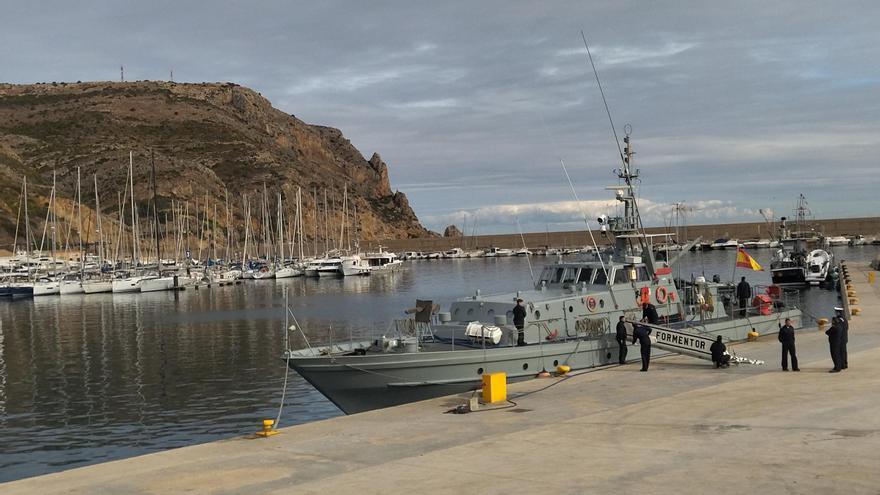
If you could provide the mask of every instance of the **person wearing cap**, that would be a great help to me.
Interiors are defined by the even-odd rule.
[[[793,326],[791,324],[791,319],[787,318],[785,320],[785,324],[779,328],[778,339],[782,346],[782,362],[781,362],[783,371],[788,371],[788,359],[790,354],[791,360],[792,370],[798,372],[799,370],[795,347],[795,334]]]
[[[832,318],[831,325],[828,330],[824,333],[828,336],[830,352],[834,368],[828,371],[831,373],[837,373],[841,371],[840,354],[840,344],[842,336],[842,326],[837,316]]]
[[[848,367],[847,353],[848,335],[848,321],[844,315],[844,309],[841,307],[834,307],[836,314],[837,312],[837,317],[841,325],[841,332],[839,352],[840,366],[841,369],[847,369]]]
[[[747,281],[746,282],[746,277],[742,276],[740,281],[736,288],[736,296],[738,301],[740,316],[745,316],[748,302],[751,297],[751,288]]]
[[[619,364],[623,365],[626,361],[627,349],[627,330],[625,321],[625,316],[621,315],[616,327],[616,340],[619,346]]]
[[[519,298],[516,301],[516,305],[513,309],[513,323],[517,330],[517,346],[525,346],[526,344],[524,337],[524,326],[526,314],[526,310],[523,304],[524,303],[523,299]]]

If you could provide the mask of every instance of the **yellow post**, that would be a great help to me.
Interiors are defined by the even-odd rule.
[[[825,327],[828,323],[828,319],[824,317],[820,317],[822,318],[818,318],[817,322],[818,326],[818,331],[822,333],[825,329]]]
[[[256,432],[256,435],[262,437],[266,437],[274,435],[278,433],[278,430],[274,428],[274,420],[270,419],[263,419],[262,422],[262,430]]]
[[[492,403],[506,400],[506,373],[502,372],[491,372],[482,375],[482,398],[484,403]]]
[[[868,282],[869,284],[873,284],[875,279],[875,272],[871,271],[872,272],[868,272]]]

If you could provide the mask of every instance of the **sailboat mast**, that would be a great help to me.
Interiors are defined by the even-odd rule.
[[[129,189],[131,193],[130,197],[131,209],[132,235],[132,267],[136,266],[138,261],[137,238],[136,218],[134,197],[133,188],[133,151],[130,151],[129,158],[130,158],[129,165]]]
[[[85,259],[83,247],[83,236],[82,213],[81,181],[81,171],[80,167],[77,167],[77,201],[78,205],[77,209],[78,223],[78,230],[80,257],[80,276],[82,277],[84,271]]]
[[[157,270],[161,273],[162,264],[161,261],[161,248],[157,202],[157,190],[156,171],[154,157],[154,152],[151,148],[150,152],[152,183],[152,195],[154,224],[155,236],[155,244],[157,256]]]

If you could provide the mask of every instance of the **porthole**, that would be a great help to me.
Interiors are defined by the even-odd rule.
[[[548,303],[549,304],[545,304],[545,308],[546,310],[550,310],[550,304]]]
[[[611,359],[612,355],[610,352],[606,354],[606,359],[609,360]]]
[[[600,298],[599,303],[600,308],[604,308],[604,301],[605,300],[601,299]]]
[[[572,305],[570,305],[568,309],[570,313],[573,313],[573,309],[574,309]]]
[[[478,375],[482,375],[484,371],[484,369],[482,368],[478,368],[477,373]]]
[[[470,316],[474,313],[474,309],[472,308],[468,308],[467,313],[468,316]]]
[[[524,363],[522,367],[523,370],[527,370],[528,368],[528,363]]]
[[[559,365],[559,364],[558,360],[554,360],[553,362],[553,366],[556,367]]]
[[[536,310],[534,313],[535,318],[538,319],[540,318],[541,314],[539,310]]]

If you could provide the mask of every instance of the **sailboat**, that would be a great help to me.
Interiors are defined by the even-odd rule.
[[[96,225],[97,232],[99,236],[98,243],[98,273],[96,277],[90,279],[82,280],[81,285],[84,293],[88,294],[112,292],[112,281],[104,276],[104,265],[105,261],[104,242],[104,233],[102,227],[100,208],[100,203],[97,184],[97,178],[94,174],[95,201]]]
[[[129,182],[128,192],[130,193],[131,220],[132,228],[132,256],[130,266],[131,271],[124,271],[119,273],[117,277],[112,282],[112,292],[117,293],[140,292],[140,283],[144,276],[137,271],[139,263],[138,234],[139,231],[133,189],[133,151],[129,152],[129,172],[128,176]],[[122,239],[122,234],[124,226],[120,218],[120,244]]]

